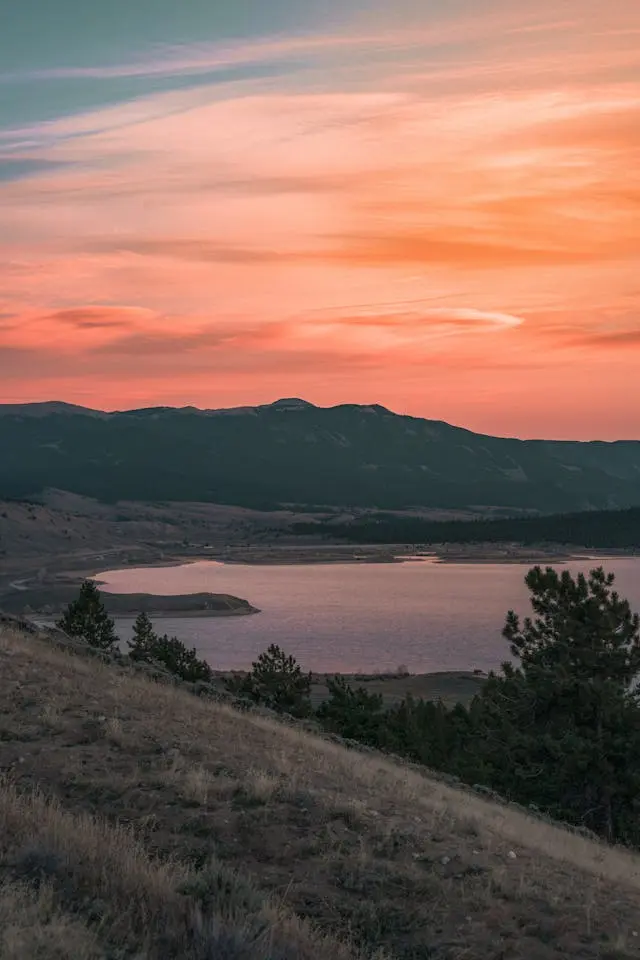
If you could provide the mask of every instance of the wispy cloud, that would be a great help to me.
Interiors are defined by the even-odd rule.
[[[157,50],[151,57],[103,68],[63,68],[48,75],[66,79],[171,76],[276,61],[283,67],[267,84],[246,80],[152,94],[105,108],[0,133],[0,238],[0,361],[1,376],[51,393],[56,368],[66,396],[84,400],[88,373],[99,397],[200,398],[206,405],[242,400],[240,393],[301,392],[319,400],[376,394],[399,408],[448,416],[464,422],[493,390],[493,416],[534,389],[540,367],[547,371],[542,417],[554,428],[554,406],[565,403],[574,424],[591,401],[594,376],[612,395],[619,423],[626,423],[621,387],[637,359],[635,324],[616,315],[640,310],[636,276],[640,239],[640,87],[629,71],[640,64],[638,49],[620,29],[621,12],[568,0],[557,13],[544,4],[529,14],[500,4],[453,22],[430,22],[421,27],[267,39],[258,42]],[[637,16],[629,3],[627,21],[632,30]],[[6,83],[29,79],[26,75],[3,76]],[[53,364],[42,374],[43,349]]]
[[[635,348],[636,347],[640,348],[640,325],[633,329],[609,331],[583,334],[570,342],[571,345],[580,346],[590,349],[601,347],[615,349],[627,347]]]
[[[481,15],[459,13],[449,17],[440,13],[418,24],[403,27],[387,24],[375,31],[358,25],[339,33],[326,33],[321,31],[266,37],[249,41],[206,42],[157,45],[152,54],[118,63],[84,66],[65,65],[43,69],[29,69],[0,72],[0,84],[63,79],[97,79],[108,80],[125,78],[186,76],[224,71],[231,67],[248,66],[272,62],[307,61],[314,58],[322,60],[328,56],[352,56],[361,51],[366,55],[378,51],[388,59],[404,59],[408,56],[465,44],[477,46],[484,41],[495,42],[497,37],[522,36],[529,34],[549,34],[564,37],[569,29],[575,37],[586,31],[588,17],[569,19],[546,19],[520,11],[514,12],[500,3],[487,4]],[[611,21],[599,12],[602,26]]]
[[[374,49],[404,51],[427,47],[439,47],[465,35],[458,24],[453,24],[445,30],[441,28],[419,31],[404,30],[372,34],[322,35],[302,35],[290,37],[275,37],[248,43],[204,43],[160,47],[153,57],[111,65],[54,67],[43,70],[31,70],[0,73],[0,83],[12,83],[61,79],[101,79],[208,74],[231,67],[261,64],[274,61],[287,61],[302,55],[322,57],[332,53]]]

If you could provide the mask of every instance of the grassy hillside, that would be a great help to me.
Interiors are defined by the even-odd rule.
[[[640,505],[640,441],[605,443],[525,441],[484,436],[440,422],[395,414],[379,406],[344,405],[322,409],[300,401],[281,401],[271,405],[228,411],[160,408],[105,414],[57,405],[0,406],[0,497],[29,497],[50,486],[107,501],[134,500],[205,501],[259,507],[283,503],[375,507],[390,510],[414,505],[454,509],[472,505],[550,511]]]
[[[319,960],[449,958],[453,960],[553,960],[569,957],[617,960],[640,957],[640,859],[444,783],[375,753],[363,753],[256,712],[238,712],[226,703],[198,698],[184,689],[152,682],[147,676],[55,647],[44,634],[31,635],[0,625],[0,956],[8,960],[135,957],[145,960],[176,957],[204,960]]]

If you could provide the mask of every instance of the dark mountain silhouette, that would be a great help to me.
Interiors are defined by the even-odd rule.
[[[545,512],[616,508],[640,505],[640,441],[594,442],[523,440],[485,436],[442,422],[394,414],[380,405],[341,405],[322,409],[295,397],[268,405],[221,410],[157,407],[108,414],[62,403],[0,405],[0,497],[27,497],[51,486],[104,500],[198,500],[263,507],[281,504],[355,506],[394,509],[412,506],[439,507],[495,506],[513,510],[526,508]]]

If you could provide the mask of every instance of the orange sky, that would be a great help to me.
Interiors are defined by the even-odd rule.
[[[379,402],[396,410],[458,423],[487,433],[574,438],[640,438],[640,11],[635,0],[606,4],[567,0],[533,5],[528,15],[507,4],[473,4],[474,12],[405,26],[378,18],[355,20],[338,31],[186,46],[105,67],[103,76],[167,76],[176,82],[88,110],[63,113],[47,120],[0,125],[0,170],[29,169],[0,179],[0,402],[58,399],[111,409],[154,404],[235,405],[298,395],[316,403]],[[231,65],[246,72],[230,79],[213,75]],[[69,70],[54,82],[83,82]]]

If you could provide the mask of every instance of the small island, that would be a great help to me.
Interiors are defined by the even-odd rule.
[[[103,597],[105,605],[110,615],[116,617],[130,617],[142,612],[159,617],[215,617],[248,615],[261,612],[245,599],[226,594],[198,593],[175,595],[158,595],[146,593],[114,593],[104,592]],[[0,608],[11,614],[51,617],[61,612],[77,593],[80,580],[71,577],[65,581],[53,579],[44,583],[25,581],[20,584],[20,589],[8,589],[0,592]]]
[[[157,616],[183,617],[248,615],[261,612],[246,600],[228,594],[198,593],[179,595],[160,595],[144,593],[129,593],[125,594],[104,592],[102,595],[108,612],[114,616],[134,616],[141,612]]]

